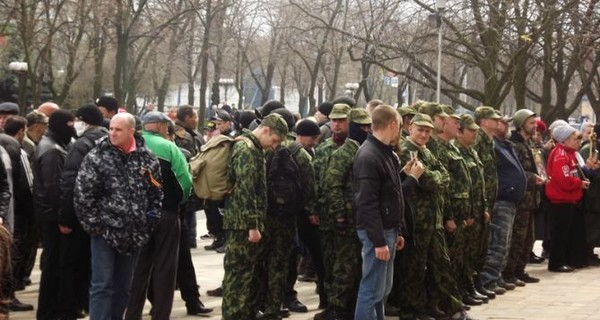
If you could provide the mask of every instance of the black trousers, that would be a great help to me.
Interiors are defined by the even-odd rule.
[[[207,223],[207,230],[217,238],[219,239],[224,237],[223,222],[223,217],[219,210],[219,206],[221,202],[217,201],[207,201],[207,206],[205,212],[207,220],[206,225]]]
[[[23,212],[16,212],[15,217],[13,239],[12,257],[14,285],[17,286],[21,286],[24,279],[29,277],[32,271],[35,262],[39,238],[38,235],[38,227],[35,223],[35,219],[32,213],[23,211]]]
[[[91,256],[90,237],[82,228],[78,223],[69,234],[62,234],[60,241],[60,282],[61,304],[63,312],[63,319],[77,319],[77,311],[88,309],[89,301],[89,291],[91,275]]]
[[[585,230],[583,214],[578,205],[566,203],[560,204],[551,204],[549,207],[552,218],[550,253],[548,268],[551,269],[557,268],[563,265],[570,265],[576,267],[581,267],[585,265],[586,261],[586,251]]]
[[[60,251],[61,235],[58,223],[55,219],[54,221],[45,221],[40,223],[42,239],[43,254],[41,264],[41,276],[39,290],[37,316],[37,320],[55,319],[61,317],[60,302],[61,293],[60,290]]]
[[[153,231],[149,242],[142,247],[134,271],[130,296],[125,319],[141,319],[143,309],[147,294],[148,286],[152,287],[154,299],[152,319],[169,319],[172,308],[177,269],[180,237],[180,233],[179,214],[175,211],[169,211],[163,210],[160,220]]]

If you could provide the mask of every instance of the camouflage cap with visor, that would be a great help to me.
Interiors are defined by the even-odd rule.
[[[348,118],[348,113],[350,112],[351,108],[348,104],[339,103],[334,105],[330,114],[329,113],[329,118],[333,120],[334,119],[344,119]]]
[[[479,121],[483,119],[501,119],[501,116],[497,114],[493,108],[488,106],[481,106],[477,108],[476,109],[474,115],[475,121]]]
[[[373,122],[372,121],[369,115],[365,109],[361,109],[357,108],[350,110],[348,117],[349,121],[350,121],[354,123],[362,125],[369,125]]]
[[[444,110],[440,104],[433,102],[428,102],[419,107],[418,112],[421,113],[425,114],[432,118],[437,115],[437,116],[444,117],[444,118],[449,116]]]
[[[464,114],[460,116],[460,128],[464,129],[477,130],[480,128],[475,122],[473,118],[469,115],[468,114]]]
[[[448,105],[441,105],[444,112],[450,116],[448,117],[456,118],[454,119],[460,120],[460,115],[456,114],[454,108]]]
[[[269,114],[269,115],[262,119],[261,125],[270,128],[273,132],[279,136],[284,140],[288,133],[288,125],[284,119],[281,115],[274,113]]]
[[[429,115],[421,113],[417,113],[412,119],[410,123],[412,124],[410,125],[415,125],[419,126],[428,127],[432,129],[436,128],[435,127],[431,118]]]

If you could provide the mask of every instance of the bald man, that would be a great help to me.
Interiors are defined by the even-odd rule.
[[[43,102],[36,110],[41,113],[42,113],[48,117],[50,117],[51,114],[60,109],[60,108],[56,103],[50,102]]]

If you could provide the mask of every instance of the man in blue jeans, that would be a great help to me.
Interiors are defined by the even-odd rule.
[[[391,291],[393,276],[393,263],[396,249],[401,250],[404,245],[404,239],[399,232],[403,223],[404,205],[401,177],[401,171],[408,176],[407,183],[415,185],[419,176],[423,171],[423,167],[418,160],[411,160],[404,168],[400,167],[399,158],[392,148],[398,143],[401,121],[398,113],[391,107],[384,104],[375,108],[372,113],[372,131],[356,154],[353,166],[353,182],[354,204],[357,232],[362,245],[362,277],[359,289],[355,313],[355,320],[384,319],[384,297]]]

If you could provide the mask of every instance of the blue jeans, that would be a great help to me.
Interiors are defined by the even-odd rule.
[[[395,246],[398,234],[396,229],[385,230],[384,233],[387,245],[390,251],[390,258],[387,262],[377,259],[375,255],[375,248],[368,236],[366,230],[357,230],[358,236],[362,244],[362,257],[363,261],[362,268],[362,277],[359,288],[354,320],[384,320],[384,297],[390,293],[393,281],[393,270],[395,254]]]
[[[508,254],[510,250],[510,246],[512,235],[513,225],[516,213],[516,208],[515,203],[504,201],[496,201],[494,205],[492,216],[489,227],[490,231],[488,251],[483,270],[481,274],[481,281],[483,285],[495,284],[500,279],[502,271],[505,269],[508,259]]]
[[[127,255],[118,252],[108,245],[106,241],[100,236],[91,237],[91,257],[92,275],[90,293],[90,307],[89,312],[90,320],[110,320],[123,319],[124,313],[128,303],[130,287],[137,254]]]

